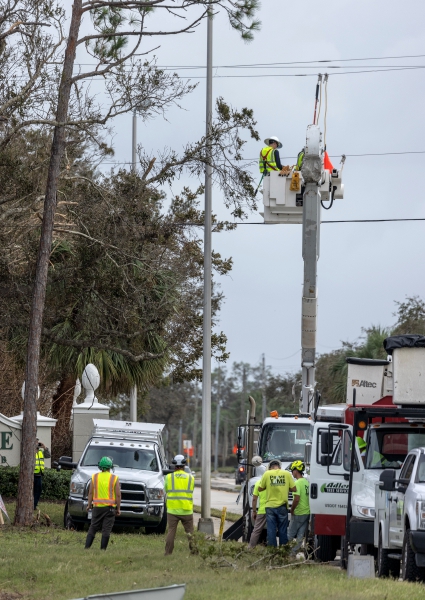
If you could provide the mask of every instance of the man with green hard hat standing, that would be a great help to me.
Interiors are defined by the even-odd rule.
[[[113,467],[113,462],[111,458],[105,456],[99,461],[98,466],[101,472],[92,475],[89,489],[87,511],[90,511],[93,506],[91,523],[86,540],[85,549],[90,548],[94,540],[96,532],[102,530],[101,544],[100,549],[106,550],[115,519],[120,514],[121,496],[121,491],[118,477],[110,472]]]

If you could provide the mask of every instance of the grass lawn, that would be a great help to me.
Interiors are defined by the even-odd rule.
[[[113,533],[108,550],[101,553],[99,535],[89,551],[84,550],[85,532],[66,531],[61,528],[63,506],[58,504],[40,503],[41,511],[49,514],[56,526],[50,527],[40,526],[27,530],[7,526],[0,528],[0,600],[8,598],[7,592],[18,594],[21,600],[69,600],[93,594],[187,583],[186,600],[206,599],[211,600],[289,599],[294,600],[310,598],[317,600],[413,600],[425,598],[425,587],[420,584],[410,584],[388,580],[348,580],[344,572],[329,566],[307,566],[278,570],[235,571],[230,568],[210,569],[199,556],[189,556],[187,542],[181,530],[177,539],[174,555],[164,558],[164,536],[147,536],[140,533]],[[7,505],[9,515],[13,518],[14,504]]]

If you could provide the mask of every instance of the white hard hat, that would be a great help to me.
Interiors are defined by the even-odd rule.
[[[172,464],[178,466],[182,466],[186,465],[186,459],[182,454],[181,456],[180,454],[175,456],[172,462]]]
[[[278,145],[278,149],[280,149],[282,148],[282,144],[276,136],[272,136],[265,139],[264,142],[266,145],[270,145],[268,144],[273,141],[277,143]]]

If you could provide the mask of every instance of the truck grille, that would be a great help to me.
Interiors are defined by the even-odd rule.
[[[145,502],[145,486],[138,484],[121,482],[121,488],[122,502]]]

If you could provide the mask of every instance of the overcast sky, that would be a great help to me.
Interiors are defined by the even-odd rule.
[[[425,154],[355,157],[350,154],[424,151],[424,69],[343,74],[355,67],[368,71],[401,66],[425,66],[425,1],[367,0],[305,0],[299,4],[282,0],[263,0],[259,16],[263,26],[252,43],[244,44],[221,13],[214,20],[214,66],[279,62],[362,59],[368,60],[332,63],[308,68],[300,64],[285,68],[253,69],[215,69],[214,97],[222,96],[235,107],[252,107],[261,139],[276,134],[283,143],[284,164],[292,164],[304,143],[307,125],[312,122],[315,87],[318,72],[330,74],[328,89],[327,146],[336,167],[342,153],[348,154],[344,172],[345,197],[328,212],[322,211],[322,219],[331,220],[425,217],[423,182]],[[219,327],[227,334],[231,361],[258,362],[264,351],[267,363],[277,372],[296,371],[300,368],[301,308],[303,265],[301,254],[301,225],[244,225],[231,232],[213,235],[213,249],[234,260],[233,273],[219,280],[226,299],[221,312]],[[394,324],[395,301],[416,294],[425,298],[423,267],[425,221],[401,223],[322,224],[319,272],[318,352],[326,352],[339,347],[341,340],[356,341],[363,326]],[[205,79],[192,78],[200,85],[183,103],[184,110],[172,109],[166,118],[138,124],[139,143],[153,153],[163,145],[180,150],[185,142],[196,139],[205,131]],[[160,66],[205,65],[206,56],[206,23],[202,23],[195,33],[146,41],[145,49],[161,43],[156,53]],[[115,121],[115,161],[131,161],[131,115]],[[248,158],[257,156],[262,145],[249,140],[243,154]],[[214,190],[213,211],[226,218],[219,190]],[[261,223],[262,217],[256,212],[248,220]],[[419,58],[377,58],[424,54]],[[193,75],[204,76],[206,71],[198,70]],[[286,76],[307,73],[308,77]],[[222,77],[242,74],[250,77]]]

